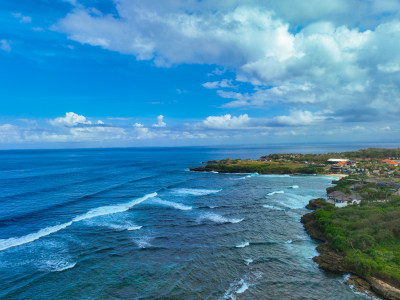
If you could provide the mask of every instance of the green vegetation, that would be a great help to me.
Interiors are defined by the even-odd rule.
[[[256,172],[260,174],[294,174],[298,173],[307,174],[313,174],[322,173],[324,170],[324,168],[306,166],[302,164],[291,162],[265,162],[255,161],[225,160],[220,162],[217,164],[208,164],[205,168],[221,172],[236,173],[254,173]]]
[[[373,148],[369,148],[367,149],[363,149],[356,151],[347,152],[343,152],[342,154],[349,158],[367,158],[384,159],[389,157],[394,158],[400,158],[400,148],[394,149],[383,149]]]
[[[346,259],[353,268],[362,275],[366,276],[371,275],[378,277],[398,286],[400,286],[400,198],[393,196],[391,200],[386,202],[365,202],[360,206],[349,206],[342,208],[338,208],[331,206],[327,206],[320,209],[316,210],[314,214],[317,220],[318,225],[324,232],[326,237],[331,244],[334,250],[345,253]]]
[[[392,183],[398,183],[398,180],[391,178],[374,178],[374,180],[370,180],[369,176],[363,175],[350,175],[338,181],[336,185],[332,187],[327,188],[327,193],[330,193],[334,191],[340,191],[346,194],[356,193],[362,196],[365,201],[369,201],[384,200],[392,197],[397,189],[391,188],[390,185]],[[384,185],[386,182],[388,185]]]

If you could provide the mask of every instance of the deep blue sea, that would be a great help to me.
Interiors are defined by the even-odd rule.
[[[308,211],[304,207],[310,199],[325,196],[325,189],[331,185],[332,178],[324,176],[304,176],[202,173],[189,171],[190,167],[199,166],[203,161],[225,158],[255,158],[273,152],[319,152],[332,151],[332,147],[210,148],[167,148],[0,151],[0,298],[5,299],[341,299],[364,299],[343,283],[343,275],[328,274],[320,270],[312,260],[317,244],[304,231],[299,218]],[[337,151],[350,149],[339,145]]]

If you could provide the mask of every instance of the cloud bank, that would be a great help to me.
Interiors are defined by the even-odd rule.
[[[248,82],[255,88],[251,92],[231,91],[235,86],[230,78],[207,82],[202,85],[208,89],[217,89],[217,94],[228,101],[222,107],[230,108],[269,107],[278,105],[315,112],[330,110],[333,116],[341,116],[346,121],[384,118],[395,119],[400,111],[400,55],[397,50],[400,46],[400,34],[399,3],[395,1],[278,1],[247,1],[245,5],[240,1],[163,1],[163,6],[157,1],[135,1],[121,0],[116,3],[114,14],[96,11],[92,8],[77,4],[73,11],[55,25],[53,29],[67,34],[68,38],[77,42],[135,56],[139,60],[151,60],[158,66],[168,66],[180,64],[213,64],[233,70],[236,74],[235,82]],[[363,109],[353,109],[360,105]]]

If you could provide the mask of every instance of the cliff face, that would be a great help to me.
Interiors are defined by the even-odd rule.
[[[319,227],[316,222],[316,219],[313,213],[309,213],[302,216],[301,221],[302,222],[305,229],[310,236],[313,239],[325,242],[326,240],[322,230]]]
[[[400,300],[400,289],[397,288],[381,280],[371,276],[365,277],[360,275],[346,260],[344,253],[339,253],[333,250],[328,240],[324,235],[324,233],[318,225],[314,213],[309,213],[302,216],[301,221],[305,229],[310,236],[312,238],[323,242],[316,248],[320,255],[313,258],[314,261],[318,263],[319,267],[324,270],[334,272],[354,273],[356,276],[352,275],[346,283],[352,286],[355,290],[369,295],[375,297],[377,296],[392,300]],[[318,199],[312,199],[307,206],[307,208],[312,209],[317,209],[326,205],[332,205]]]

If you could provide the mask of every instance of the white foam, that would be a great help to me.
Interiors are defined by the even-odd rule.
[[[0,239],[0,251],[13,247],[21,245],[32,242],[42,237],[49,235],[58,231],[64,229],[69,226],[74,222],[71,221],[69,222],[58,225],[49,227],[42,229],[37,232],[33,233],[20,237],[14,237],[6,239]]]
[[[150,243],[150,238],[146,237],[145,237],[141,239],[134,242],[136,243],[138,247],[142,249],[147,248],[153,246]]]
[[[294,186],[291,186],[288,188],[297,189],[300,187],[297,185],[292,185]]]
[[[72,225],[73,223],[92,218],[105,215],[113,214],[126,211],[138,204],[150,198],[155,197],[158,193],[151,193],[137,199],[135,199],[129,202],[120,204],[100,207],[90,210],[85,214],[75,217],[72,221],[68,222],[58,225],[47,227],[36,232],[20,237],[14,237],[6,239],[0,239],[0,251],[13,247],[18,246],[32,242],[38,239],[49,235],[64,229]]]
[[[289,240],[285,241],[285,244],[291,244],[293,242],[290,238]]]
[[[235,292],[238,294],[240,294],[246,291],[249,287],[247,283],[242,280],[241,282],[242,284],[240,288]]]
[[[245,279],[241,279],[241,280],[235,283],[231,284],[227,291],[225,293],[223,297],[223,299],[229,299],[234,300],[236,299],[236,295],[234,294],[241,294],[246,291],[249,287],[249,285],[243,280]]]
[[[304,208],[304,207],[313,197],[314,196],[304,195],[299,195],[288,193],[287,192],[285,200],[280,201],[280,204],[284,206],[289,208],[294,209]]]
[[[253,262],[253,259],[249,258],[248,258],[246,259],[245,260],[245,264],[248,265]]]
[[[214,171],[209,172],[211,173],[218,174],[220,172]]]
[[[76,262],[73,262],[75,263],[71,263],[66,265],[65,266],[55,270],[55,271],[60,272],[65,270],[74,268],[76,264]]]
[[[270,174],[263,174],[265,175],[260,175],[260,177],[275,178],[283,178],[290,177],[290,175],[284,174],[286,175]]]
[[[126,223],[128,224],[109,224],[108,227],[121,231],[127,230],[130,231],[134,231],[139,230],[143,227],[130,223]]]
[[[172,207],[179,210],[192,210],[192,208],[193,207],[189,206],[179,203],[177,203],[160,199],[161,198],[158,198],[154,200],[154,202],[167,206]]]
[[[340,282],[345,283],[348,281],[351,275],[352,274],[347,273],[349,274],[344,274],[342,281],[341,279]]]
[[[221,189],[217,190],[209,189],[201,189],[183,188],[178,188],[180,189],[175,189],[173,192],[177,194],[186,195],[201,196],[218,193],[219,191],[220,193]]]
[[[250,245],[249,242],[246,241],[246,242],[241,243],[235,246],[237,248],[243,248]]]
[[[89,219],[100,216],[113,214],[123,212],[128,210],[138,204],[139,204],[148,199],[157,196],[157,195],[156,191],[155,193],[148,194],[140,198],[132,200],[132,201],[115,205],[104,206],[100,207],[90,210],[85,214],[81,215],[78,216],[73,219],[73,222],[77,222],[83,220]]]
[[[272,210],[283,211],[284,209],[271,205],[264,204],[263,207],[266,208],[270,209]]]
[[[244,177],[244,178],[248,178],[256,176],[259,176],[259,173],[254,173],[250,174]]]
[[[270,196],[277,194],[284,194],[284,191],[280,190],[281,191],[276,191],[268,193],[267,195]]]
[[[245,219],[243,218],[239,219],[228,219],[230,223],[239,223],[243,221]]]
[[[205,213],[200,216],[200,220],[209,220],[218,223],[238,223],[244,220],[244,218],[238,219],[233,219],[235,218],[230,219],[214,213]]]

